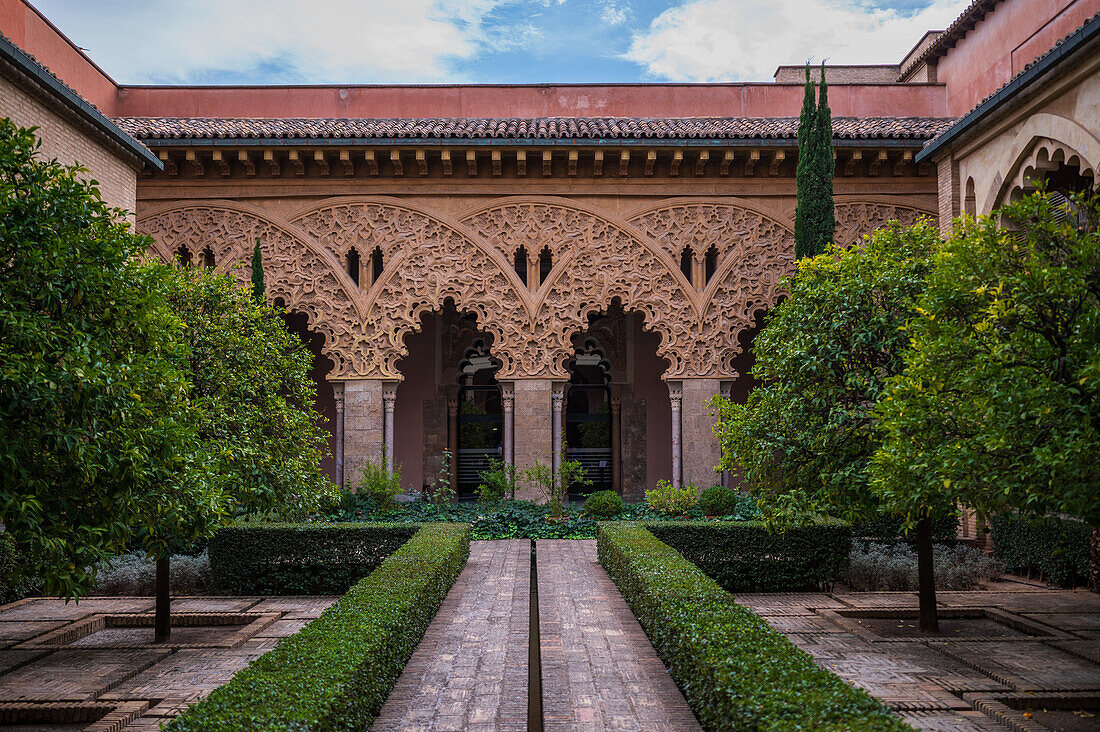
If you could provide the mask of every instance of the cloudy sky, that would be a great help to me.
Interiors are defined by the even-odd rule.
[[[119,83],[486,83],[693,81],[769,81],[777,66],[826,58],[832,63],[897,63],[926,30],[945,28],[969,0],[31,0],[35,5]]]

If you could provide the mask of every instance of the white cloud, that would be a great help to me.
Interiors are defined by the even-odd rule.
[[[624,2],[616,2],[613,0],[607,0],[602,6],[600,16],[601,21],[606,24],[611,26],[622,25],[633,19],[633,13],[629,4]]]
[[[969,0],[934,0],[923,10],[906,16],[893,9],[870,8],[839,0],[694,0],[657,15],[647,30],[635,35],[625,59],[640,63],[651,77],[676,81],[770,80],[778,65],[803,63],[811,57],[837,64],[897,63],[928,29],[943,29],[963,10]]]
[[[93,3],[86,0],[40,0],[35,4],[107,71],[122,83],[161,83],[184,82],[229,71],[244,74],[262,68],[264,78],[271,81],[338,82],[369,78],[375,81],[434,81],[454,78],[452,63],[475,56],[487,45],[508,46],[509,38],[486,28],[486,18],[507,0],[327,0],[323,3],[309,0],[195,0],[154,3],[147,0],[109,0]],[[103,39],[118,39],[108,45]]]

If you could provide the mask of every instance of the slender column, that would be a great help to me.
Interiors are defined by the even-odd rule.
[[[681,442],[681,421],[682,387],[680,382],[668,382],[671,409],[672,455],[672,485],[679,488],[682,479],[681,462],[682,449]]]
[[[612,455],[611,459],[612,483],[612,490],[621,495],[621,426],[620,422],[621,402],[620,397],[613,397],[610,404],[610,423]]]
[[[530,290],[535,291],[540,287],[541,283],[540,279],[541,273],[539,260],[540,252],[536,250],[533,254],[529,251],[528,256],[528,285]]]
[[[705,266],[705,249],[704,251],[695,253],[693,257],[693,285],[696,290],[702,290],[706,287]]]
[[[501,384],[503,421],[502,448],[502,461],[509,465],[514,465],[514,413],[515,397],[514,384],[505,382]]]
[[[732,398],[733,383],[728,381],[723,381],[720,385],[720,390],[722,397],[728,400]],[[720,480],[723,487],[734,489],[733,482],[731,473],[727,470],[722,470]],[[719,458],[721,461],[721,447],[719,444]]]
[[[565,384],[559,382],[552,385],[552,467],[556,481],[560,463],[563,458],[562,453],[562,418]]]
[[[394,468],[394,413],[397,383],[387,382],[383,388],[384,420],[383,438],[384,450],[384,463],[387,471],[392,472]]]
[[[342,488],[344,484],[344,429],[345,397],[344,384],[340,382],[332,382],[336,414],[334,422],[334,441],[335,481],[337,486]]]
[[[451,456],[450,486],[452,490],[457,491],[457,464],[458,458],[457,454],[458,444],[458,401],[456,397],[448,398],[448,450]]]

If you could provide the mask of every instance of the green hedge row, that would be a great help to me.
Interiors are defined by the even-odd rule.
[[[852,523],[852,534],[854,538],[872,542],[889,544],[901,540],[911,543],[916,541],[915,532],[905,533],[903,516],[881,513]],[[932,523],[934,542],[944,544],[957,543],[959,514],[955,512],[935,517]]]
[[[274,524],[244,523],[220,529],[209,543],[211,586],[214,591],[242,595],[308,595],[341,594],[358,581],[369,574],[418,530],[416,524],[338,523]]]
[[[598,531],[598,557],[645,630],[703,727],[708,730],[831,730],[892,732],[911,729],[865,692],[854,687],[815,664],[811,657],[749,610],[736,604],[730,594],[641,525],[602,523]]]
[[[371,724],[447,593],[464,566],[469,554],[469,526],[461,524],[424,524],[414,535],[316,620],[255,661],[166,727],[176,732],[212,732],[216,730],[309,730],[366,729]]]
[[[1061,585],[1074,585],[1087,584],[1090,576],[1090,546],[1091,528],[1082,521],[1052,517],[1040,517],[1010,514],[991,517],[990,524],[994,555],[1011,571],[1024,571],[1037,573],[1042,578]]]
[[[843,573],[847,566],[852,538],[850,525],[835,519],[824,519],[816,524],[789,528],[782,532],[769,532],[761,521],[708,523],[690,522],[659,522],[644,524],[660,541],[667,543],[728,591],[792,591],[830,587]]]

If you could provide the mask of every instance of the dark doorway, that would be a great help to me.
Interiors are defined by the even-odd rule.
[[[570,362],[570,381],[566,391],[565,424],[566,457],[581,463],[590,485],[575,484],[569,487],[569,500],[582,500],[593,491],[612,489],[612,425],[610,381],[610,365],[594,339],[588,339]]]
[[[490,461],[502,459],[502,420],[501,390],[495,375],[502,364],[492,357],[484,341],[477,340],[466,353],[460,365],[459,377],[458,410],[456,417],[457,434],[456,477],[456,491],[460,499],[469,500],[475,498],[475,490],[481,481],[479,474],[490,469]]]

